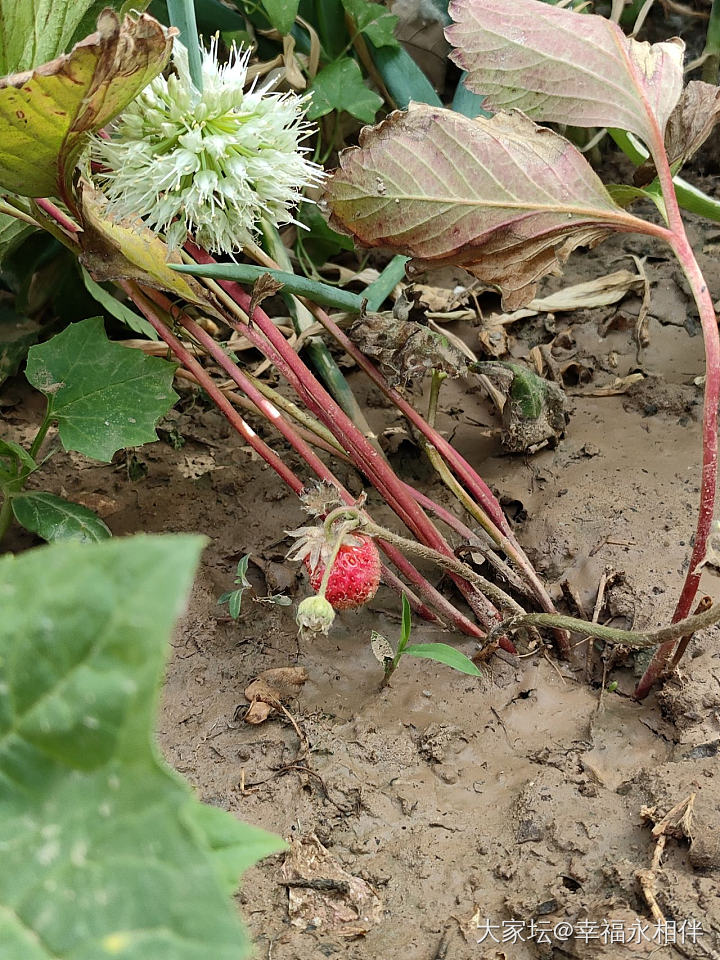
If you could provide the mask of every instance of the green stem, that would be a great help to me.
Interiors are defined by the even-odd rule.
[[[704,53],[707,57],[703,64],[702,75],[702,80],[713,85],[718,85],[720,70],[720,0],[713,0],[707,32]]]
[[[671,643],[720,622],[720,603],[704,611],[656,630],[638,631],[618,629],[563,615],[542,613],[524,614],[508,618],[493,628],[488,637],[487,644],[491,644],[502,634],[506,634],[528,626],[556,628],[610,642],[640,649],[652,647],[665,643]]]
[[[714,221],[720,221],[720,200],[711,197],[679,176],[675,176],[672,180],[677,201],[681,207],[689,212],[703,216]],[[623,130],[609,129],[609,134],[622,151],[638,166],[647,160],[649,155],[647,149]]]
[[[13,517],[11,501],[11,497],[5,491],[5,498],[1,507],[0,508],[0,543],[2,542],[10,526]]]
[[[409,258],[401,255],[393,257],[377,278],[367,286],[362,296],[367,300],[367,311],[372,312],[379,310],[385,300],[389,297],[396,285],[405,279],[405,268]]]
[[[347,507],[338,507],[329,514],[325,521],[326,530],[331,530],[336,520],[343,517],[355,520],[354,527],[361,527],[366,535],[382,540],[395,546],[406,553],[413,554],[431,562],[473,584],[490,600],[501,608],[509,609],[520,615],[524,614],[523,608],[502,589],[477,573],[467,565],[453,556],[444,554],[432,548],[396,534],[392,531],[375,523],[361,513],[357,508]]]
[[[187,49],[188,53],[188,66],[191,78],[197,90],[202,92],[203,88],[202,71],[202,53],[198,36],[194,4],[194,0],[167,0],[168,13],[171,24],[179,30],[180,39]]]
[[[29,454],[35,461],[39,451],[53,420],[52,412],[52,401],[48,400],[47,406],[44,418],[40,426],[29,450]]]

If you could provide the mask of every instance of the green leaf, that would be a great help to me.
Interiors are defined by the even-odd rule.
[[[236,576],[235,583],[239,583],[246,587],[251,586],[247,580],[247,572],[251,555],[245,554],[239,561],[236,568]]]
[[[299,0],[262,0],[262,5],[272,25],[282,34],[288,34],[293,26],[298,12]]]
[[[54,0],[0,0],[0,76],[31,69],[52,59],[66,50],[77,36],[78,30],[87,28],[88,24],[93,24],[102,10],[115,4],[103,0],[73,0],[69,2]]]
[[[0,578],[3,614],[0,624],[0,873],[0,936],[3,960],[76,960],[173,958],[179,960],[239,960],[247,955],[247,941],[228,893],[249,861],[279,850],[282,842],[241,824],[221,810],[204,811],[187,784],[162,761],[155,745],[153,729],[161,678],[173,626],[184,607],[202,545],[201,537],[139,537],[88,545],[59,544],[0,559]]]
[[[378,47],[389,46],[399,46],[399,43],[393,34],[399,18],[389,12],[385,6],[368,0],[341,0],[347,13],[352,17],[358,32],[363,34]]]
[[[155,424],[172,406],[177,397],[171,386],[175,368],[172,363],[111,342],[105,335],[101,318],[96,317],[71,325],[48,342],[31,348],[29,352],[26,375],[29,382],[49,398],[53,418],[58,421],[59,435],[65,449],[77,451],[101,461],[109,461],[118,449],[140,445],[157,439]]]
[[[81,266],[83,281],[87,290],[94,298],[109,314],[122,322],[135,332],[143,335],[154,341],[159,339],[156,331],[148,322],[116,298],[93,279],[85,268]]]
[[[460,672],[474,676],[481,676],[482,672],[478,668],[469,658],[455,648],[443,643],[428,643],[426,644],[413,644],[405,647],[404,653],[415,657],[429,659],[448,666]]]
[[[298,232],[303,249],[315,266],[322,266],[333,256],[342,251],[355,249],[352,239],[331,229],[315,203],[301,203],[297,219],[309,229]]]
[[[411,634],[412,618],[411,608],[408,600],[405,594],[402,594],[402,611],[401,634],[398,646],[398,653],[402,653],[406,648]]]
[[[0,262],[19,245],[29,234],[33,232],[34,228],[28,224],[10,215],[0,213]]]
[[[0,439],[0,487],[9,492],[21,489],[27,476],[37,468],[36,462],[24,448],[15,442]]]
[[[91,133],[97,132],[111,120],[163,69],[170,55],[172,40],[158,22],[143,14],[137,21],[127,17],[123,24],[110,8],[100,14],[97,31],[75,46],[70,54],[51,61],[32,73],[14,73],[0,81],[0,186],[21,196],[41,197],[68,194],[72,191],[71,179],[77,161]],[[37,36],[43,21],[39,19],[30,23],[30,36]],[[25,6],[25,1],[0,0],[4,8]],[[53,2],[53,9],[64,15],[71,3]],[[9,18],[12,29],[6,32],[14,35],[13,18]]]
[[[375,46],[370,40],[368,50],[388,92],[399,109],[406,109],[411,101],[426,103],[431,105],[442,106],[442,101],[425,74],[403,46]]]
[[[345,57],[321,69],[307,91],[313,95],[307,115],[309,120],[315,120],[335,110],[344,110],[365,123],[372,123],[377,112],[383,105],[383,99],[366,86],[358,63],[349,57]]]
[[[111,532],[104,522],[92,511],[83,506],[45,492],[31,492],[13,497],[11,504],[15,519],[26,529],[49,542],[64,541],[77,541],[83,543],[99,542],[111,537]]]
[[[25,358],[30,347],[37,342],[40,328],[36,321],[20,316],[10,307],[0,304],[0,385],[9,377],[15,375],[21,363]]]
[[[237,620],[239,618],[241,611],[242,600],[244,589],[242,588],[232,592],[229,598],[228,606],[229,614],[233,620]]]

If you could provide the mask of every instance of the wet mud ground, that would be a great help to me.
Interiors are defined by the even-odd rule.
[[[628,697],[643,663],[628,656],[608,665],[606,681],[618,687],[601,695],[602,668],[597,650],[590,678],[585,677],[585,645],[565,664],[540,650],[516,660],[501,654],[479,681],[425,660],[404,661],[389,687],[379,692],[380,671],[368,644],[372,628],[395,640],[399,632],[398,598],[384,587],[362,612],[341,614],[330,636],[297,649],[292,609],[247,601],[238,624],[229,621],[216,598],[230,587],[239,556],[251,552],[250,576],[260,595],[281,591],[302,598],[308,586],[297,565],[284,563],[285,533],[305,518],[276,476],[249,455],[218,414],[190,398],[165,425],[164,441],[102,465],[61,453],[39,484],[96,509],[117,536],[136,532],[199,531],[209,540],[188,608],[173,644],[159,726],[159,742],[169,762],[189,779],[204,800],[309,848],[315,837],[333,859],[334,886],[287,887],[281,854],[247,872],[238,899],[262,960],[307,960],[324,957],[357,960],[527,960],[572,957],[720,958],[720,647],[717,629],[693,639],[679,675],[641,704]],[[566,314],[513,331],[512,355],[522,357],[543,341],[566,381],[571,418],[559,446],[525,457],[503,455],[496,436],[497,421],[477,384],[449,382],[443,390],[438,424],[502,497],[524,547],[561,604],[561,584],[591,614],[602,575],[611,577],[601,618],[623,626],[657,625],[669,620],[688,564],[698,499],[703,355],[699,325],[680,278],[662,250],[645,263],[652,287],[647,346],[638,352],[635,328],[640,299],[631,295],[618,306]],[[285,716],[252,727],[243,722],[245,688],[263,669],[305,666],[309,680],[287,707],[310,745],[305,763],[293,768],[301,747],[297,731]],[[669,946],[650,941],[654,921],[641,882],[656,849],[651,825],[692,794],[691,836],[669,837],[655,883],[657,906],[667,920],[699,922],[703,934]],[[451,504],[396,417],[354,372],[350,375],[375,430],[384,435],[395,468],[438,500]],[[634,237],[574,256],[563,280],[552,280],[548,290],[632,265],[630,253],[643,256],[652,250]],[[3,391],[4,414],[18,439],[30,435],[38,413],[17,378]],[[720,230],[695,226],[692,235],[715,300],[720,299]],[[474,643],[418,621],[413,641],[444,640],[472,655]],[[593,396],[597,389],[640,369],[647,377],[618,396]],[[617,937],[561,938],[564,920],[576,931],[613,928]],[[457,323],[451,328],[477,350],[479,325]],[[719,580],[708,570],[702,588],[717,598]],[[15,530],[10,547],[31,546],[30,536]],[[361,885],[365,923],[352,907]],[[296,924],[289,917],[289,895],[295,896]]]

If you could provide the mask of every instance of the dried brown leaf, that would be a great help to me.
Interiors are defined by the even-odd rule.
[[[668,122],[665,134],[665,146],[670,164],[677,170],[702,146],[720,119],[720,87],[700,81],[691,81],[685,88],[679,101]],[[651,182],[657,175],[653,161],[648,161],[635,170],[634,183],[641,187]]]
[[[347,872],[331,855],[314,834],[292,840],[282,868],[282,877],[288,887],[290,920],[292,925],[305,929],[316,929],[324,934],[334,933],[342,937],[353,938],[365,934],[382,919],[382,903],[373,888],[364,880]]]
[[[417,322],[397,319],[390,313],[364,315],[349,328],[348,334],[366,355],[378,361],[392,386],[404,386],[434,369],[442,371],[452,377],[463,376],[467,369],[467,358],[443,335]]]
[[[283,667],[269,669],[264,671],[248,685],[244,692],[246,698],[251,704],[244,718],[246,723],[255,724],[262,723],[275,709],[273,703],[281,703],[298,695],[308,677],[307,669],[300,667]]]
[[[455,49],[450,58],[468,73],[465,83],[469,90],[485,96],[485,105],[492,110],[515,108],[534,118],[584,127],[618,127],[636,134],[650,144],[661,134],[682,92],[684,42],[678,38],[654,45],[628,38],[616,23],[596,15],[579,13],[534,0],[453,0],[448,10],[455,23],[446,29],[446,36]]]
[[[106,198],[87,183],[82,182],[81,207],[83,230],[79,235],[82,251],[80,260],[97,281],[124,279],[134,279],[155,288],[169,291],[189,302],[203,307],[207,311],[217,313],[207,292],[200,282],[191,276],[178,273],[170,268],[169,263],[182,263],[179,251],[171,252],[160,237],[144,225],[141,219],[114,220],[105,214]]]
[[[592,246],[614,230],[644,232],[645,224],[616,205],[579,150],[551,130],[539,127],[518,111],[472,120],[442,108],[412,104],[407,112],[395,112],[380,124],[361,132],[360,145],[342,153],[339,166],[328,182],[325,198],[332,228],[352,236],[364,247],[387,247],[395,253],[413,257],[412,271],[453,264],[462,266],[485,283],[502,290],[504,310],[518,309],[533,298],[538,280],[559,268],[578,245]]]

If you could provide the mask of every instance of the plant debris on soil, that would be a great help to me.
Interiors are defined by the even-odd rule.
[[[301,571],[283,562],[288,545],[279,532],[304,522],[299,505],[274,474],[242,447],[219,414],[189,394],[164,425],[166,442],[118,455],[109,467],[72,454],[58,454],[50,488],[97,511],[115,534],[199,530],[210,539],[169,666],[159,736],[166,758],[194,784],[203,800],[291,839],[291,852],[268,859],[248,872],[239,897],[262,960],[346,957],[355,960],[529,960],[565,957],[720,957],[720,652],[717,627],[692,640],[680,672],[641,705],[629,697],[646,660],[615,647],[610,661],[587,657],[579,636],[571,664],[546,655],[542,644],[518,660],[499,654],[478,681],[428,661],[404,662],[385,689],[369,644],[371,629],[393,637],[398,632],[398,599],[383,586],[367,608],[339,615],[331,635],[298,647],[292,608],[246,600],[236,623],[216,601],[232,581],[239,557],[251,554],[248,576],[258,594],[299,594]],[[437,425],[500,493],[521,542],[558,599],[569,598],[590,618],[601,582],[609,584],[597,615],[602,622],[639,627],[667,623],[686,570],[697,497],[703,354],[693,307],[675,269],[664,259],[646,262],[653,293],[642,344],[635,335],[642,293],[599,309],[528,318],[510,329],[508,360],[527,359],[538,349],[552,378],[567,392],[569,418],[563,439],[530,458],[502,454],[497,422],[480,385],[454,379],[444,385]],[[409,438],[365,380],[351,373],[352,384],[395,467],[448,507],[451,503]],[[570,262],[563,280],[547,283],[543,293],[625,267],[647,252],[641,239],[619,238]],[[14,439],[25,441],[33,432],[40,400],[15,379],[4,392],[4,414]],[[655,908],[667,922],[701,924],[701,935],[671,945],[629,940],[642,923],[652,936]],[[658,841],[652,827],[682,803],[692,808],[684,828],[666,831],[660,863],[652,864]],[[447,327],[480,354],[484,327],[458,320]],[[576,933],[611,925],[617,939],[561,937],[569,922]],[[441,630],[417,619],[412,637],[420,643],[447,639]],[[718,259],[709,253],[701,263],[716,297],[720,289]],[[690,237],[700,251],[713,229],[693,222]],[[8,546],[20,550],[33,544],[30,534],[14,528]],[[249,700],[265,714],[261,724],[246,723]],[[702,587],[715,592],[715,573],[706,568]],[[272,677],[289,680],[278,693]]]

